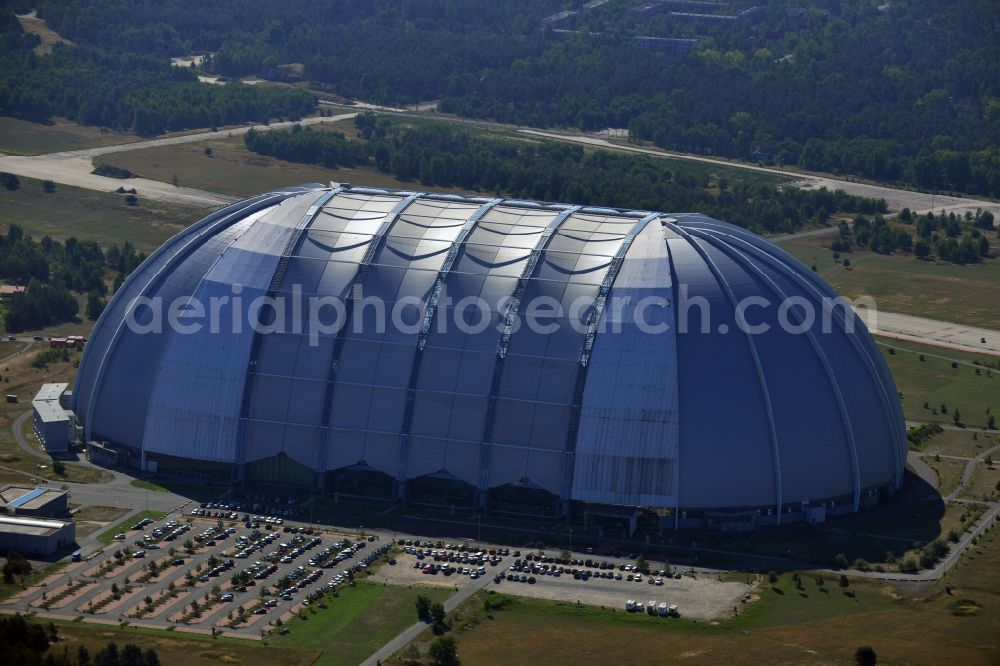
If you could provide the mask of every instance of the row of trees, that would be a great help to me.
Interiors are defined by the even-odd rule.
[[[766,181],[752,179],[731,185],[719,181],[717,191],[708,190],[711,178],[706,171],[672,171],[668,162],[650,157],[599,150],[586,152],[582,147],[556,142],[527,142],[501,138],[445,123],[424,122],[411,125],[388,117],[363,114],[355,120],[364,141],[350,140],[339,134],[298,128],[247,135],[246,145],[254,151],[292,161],[323,164],[328,167],[368,164],[401,180],[418,180],[422,185],[460,188],[522,198],[640,209],[697,211],[760,231],[790,231],[815,218],[824,218],[835,210],[869,213],[884,209],[884,203],[824,190],[810,192],[794,188],[780,189]]]

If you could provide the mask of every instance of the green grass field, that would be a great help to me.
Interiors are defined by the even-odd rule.
[[[103,131],[98,128],[79,125],[56,117],[51,124],[34,123],[9,117],[0,117],[0,152],[15,155],[36,155],[114,145],[133,142],[140,139],[136,135],[109,130]]]
[[[276,648],[289,647],[311,650],[319,650],[323,653],[315,663],[319,665],[349,665],[359,663],[401,631],[417,621],[414,602],[419,594],[441,602],[453,592],[445,588],[381,586],[373,583],[361,582],[354,588],[346,587],[340,590],[340,597],[325,599],[328,608],[313,608],[305,620],[296,619],[288,624],[289,634],[272,638],[269,643]]]
[[[924,460],[936,473],[939,481],[939,490],[942,495],[947,495],[953,491],[961,479],[967,461],[944,458],[937,460],[931,458],[925,457]]]
[[[129,484],[135,487],[148,490],[155,492],[169,492],[168,489],[154,482],[143,479],[133,479]]]
[[[940,454],[952,456],[969,457],[976,456],[997,443],[997,437],[999,433],[989,433],[970,429],[971,431],[960,431],[950,430],[944,431],[932,437],[920,449],[921,453],[928,455]]]
[[[997,368],[999,360],[993,357],[901,341],[897,346],[895,341],[880,338],[880,346],[902,398],[905,415],[910,420],[953,424],[954,409],[959,410],[962,423],[970,429],[982,429],[988,421],[987,408],[1000,409],[1000,372]],[[941,413],[941,404],[946,406],[948,414]],[[952,362],[958,362],[958,368],[952,368]],[[970,365],[978,361],[981,366]],[[919,360],[922,353],[925,360]]]
[[[0,224],[19,224],[31,235],[37,239],[47,235],[58,240],[64,240],[72,236],[80,240],[93,240],[104,247],[130,240],[139,249],[150,252],[186,226],[207,214],[204,210],[141,199],[138,206],[126,206],[123,196],[57,184],[55,192],[47,195],[43,190],[41,181],[29,178],[20,178],[21,188],[13,192],[5,191],[0,200]]]
[[[107,545],[115,541],[114,536],[119,533],[129,533],[129,528],[144,518],[149,518],[156,520],[162,518],[166,513],[160,511],[146,510],[118,523],[99,534],[97,538],[100,543]]]
[[[179,185],[237,196],[249,196],[277,188],[311,182],[327,183],[331,181],[346,182],[353,184],[397,188],[415,187],[414,183],[404,183],[371,168],[344,168],[333,170],[311,165],[292,163],[252,153],[246,149],[242,137],[230,137],[210,140],[196,143],[150,148],[96,158],[94,162],[95,166],[104,163],[128,169],[144,177],[171,183],[176,173]],[[205,155],[204,151],[207,146],[214,152],[211,157]],[[441,190],[420,186],[422,190]]]
[[[76,524],[76,535],[78,540],[104,527],[109,521],[114,520],[126,512],[126,510],[118,507],[96,506],[86,506],[73,513],[72,517]]]
[[[977,463],[973,475],[971,484],[963,491],[962,496],[971,499],[986,501],[997,501],[1000,490],[1000,468],[996,461],[1000,460],[1000,453],[994,457],[994,465],[988,465],[984,462]]]
[[[161,664],[168,666],[179,664],[186,666],[217,666],[221,664],[252,666],[263,664],[270,666],[305,666],[313,663],[317,656],[316,651],[294,648],[272,649],[263,647],[259,641],[221,638],[134,627],[123,627],[115,625],[101,625],[79,622],[57,622],[60,640],[49,649],[61,653],[64,648],[72,655],[76,656],[79,645],[86,647],[92,656],[112,641],[116,642],[120,650],[124,644],[130,642],[139,646],[143,651],[152,647],[157,651]]]
[[[963,266],[938,261],[919,261],[911,255],[882,255],[859,248],[842,256],[850,258],[851,268],[845,269],[841,261],[835,261],[828,247],[834,236],[782,243],[782,247],[808,266],[815,265],[819,274],[841,293],[852,298],[867,296],[874,298],[879,308],[889,312],[896,312],[992,328],[1000,328],[1000,312],[995,305],[1000,302],[1000,259],[989,259],[983,263]],[[992,244],[1000,245],[996,238],[990,238]]]
[[[995,639],[1000,613],[1000,547],[996,529],[977,547],[967,563],[949,576],[950,594],[940,585],[925,595],[912,598],[885,584],[853,580],[846,592],[839,587],[836,577],[827,576],[821,589],[811,574],[803,573],[801,591],[785,573],[773,588],[766,583],[755,588],[759,599],[741,608],[739,616],[708,623],[625,614],[623,609],[608,610],[513,597],[506,608],[485,613],[481,595],[460,609],[456,636],[461,662],[467,665],[516,663],[559,664],[660,663],[676,660],[690,664],[749,663],[807,664],[851,664],[856,647],[871,644],[881,663],[930,663],[993,664],[1000,658],[1000,644]],[[420,638],[423,648],[434,637],[426,634]],[[404,663],[399,654],[390,663]]]

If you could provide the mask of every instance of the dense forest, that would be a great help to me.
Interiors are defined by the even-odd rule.
[[[126,276],[134,270],[145,258],[144,253],[138,253],[129,241],[121,247],[114,245],[105,252],[94,241],[79,241],[71,236],[63,244],[45,235],[39,242],[27,236],[17,224],[9,226],[6,233],[0,237],[0,278],[9,283],[27,285],[24,293],[7,302],[4,325],[8,332],[19,332],[74,320],[79,313],[79,304],[74,292],[88,295],[87,316],[95,320],[103,308],[103,296],[109,292],[104,279],[106,269],[116,271],[118,276],[113,288],[118,288]]]
[[[4,67],[0,69],[0,114],[36,121],[46,121],[53,116],[61,116],[86,124],[133,131],[144,136],[164,132],[286,117],[296,119],[313,111],[316,105],[315,97],[305,91],[267,86],[251,86],[238,83],[222,86],[201,83],[190,69],[171,66],[166,59],[140,53],[83,46],[56,45],[51,54],[40,56],[31,51],[38,37],[22,33],[20,24],[11,13],[0,17],[0,45],[4,58]]]
[[[724,11],[736,13],[759,4],[753,20],[694,20],[671,14],[632,12],[640,0],[614,0],[552,28],[543,28],[542,17],[577,4],[558,0],[339,0],[334,2],[239,0],[132,2],[124,0],[40,0],[38,11],[61,34],[89,47],[159,58],[193,52],[211,53],[205,68],[227,76],[257,75],[275,79],[304,79],[316,88],[376,102],[395,104],[440,98],[442,111],[533,126],[563,125],[592,130],[610,126],[629,129],[633,138],[671,149],[778,162],[937,189],[1000,196],[1000,25],[995,0],[898,0],[886,4],[837,0],[732,0]],[[672,53],[635,37],[696,37],[699,41],[689,53]]]
[[[712,181],[704,171],[673,171],[663,159],[601,150],[584,150],[581,146],[549,141],[531,142],[492,136],[440,122],[406,123],[384,115],[362,114],[355,120],[363,141],[347,139],[343,134],[296,128],[283,131],[249,132],[244,139],[249,150],[287,160],[320,164],[327,167],[370,165],[397,178],[445,188],[454,187],[515,197],[637,209],[698,211],[758,231],[792,231],[810,221],[824,221],[834,211],[869,213],[884,211],[886,203],[825,190],[813,191],[779,187],[764,181],[727,183],[724,178]]]

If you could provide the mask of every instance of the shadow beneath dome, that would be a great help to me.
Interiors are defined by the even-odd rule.
[[[710,565],[724,561],[730,567],[741,570],[787,570],[829,567],[879,571],[915,571],[933,567],[949,543],[949,535],[956,540],[982,512],[975,506],[957,502],[947,504],[936,488],[925,479],[907,468],[902,489],[875,506],[850,515],[832,518],[821,524],[796,524],[759,528],[750,532],[723,532],[703,530],[681,531],[697,544],[695,555],[699,564]]]

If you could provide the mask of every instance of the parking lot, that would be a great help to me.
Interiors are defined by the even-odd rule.
[[[490,578],[490,588],[507,594],[614,608],[627,612],[646,613],[648,605],[653,604],[655,617],[660,617],[661,605],[665,616],[681,616],[696,619],[712,619],[732,610],[750,589],[747,584],[735,582],[723,582],[712,576],[693,576],[675,571],[652,571],[649,575],[636,571],[634,563],[603,558],[565,559],[516,550],[498,549],[491,560],[489,547],[417,542],[416,546],[407,546],[396,568],[382,568],[379,575],[393,584],[423,583],[462,587],[483,574]]]
[[[261,631],[288,621],[311,603],[319,603],[340,586],[353,584],[352,578],[375,564],[388,550],[390,544],[331,531],[283,525],[283,516],[235,512],[236,505],[206,505],[171,514],[156,522],[146,519],[117,535],[114,543],[84,562],[74,562],[45,581],[45,585],[31,588],[4,603],[4,610],[37,613],[71,620],[82,615],[94,620],[125,621],[138,625],[210,633],[218,630],[228,635],[259,636]]]
[[[485,577],[492,578],[503,569],[504,559],[509,553],[508,548],[501,548],[434,541],[401,540],[394,558],[398,560],[396,566],[382,568],[376,579],[397,585],[410,585],[415,584],[460,589],[475,580]]]

